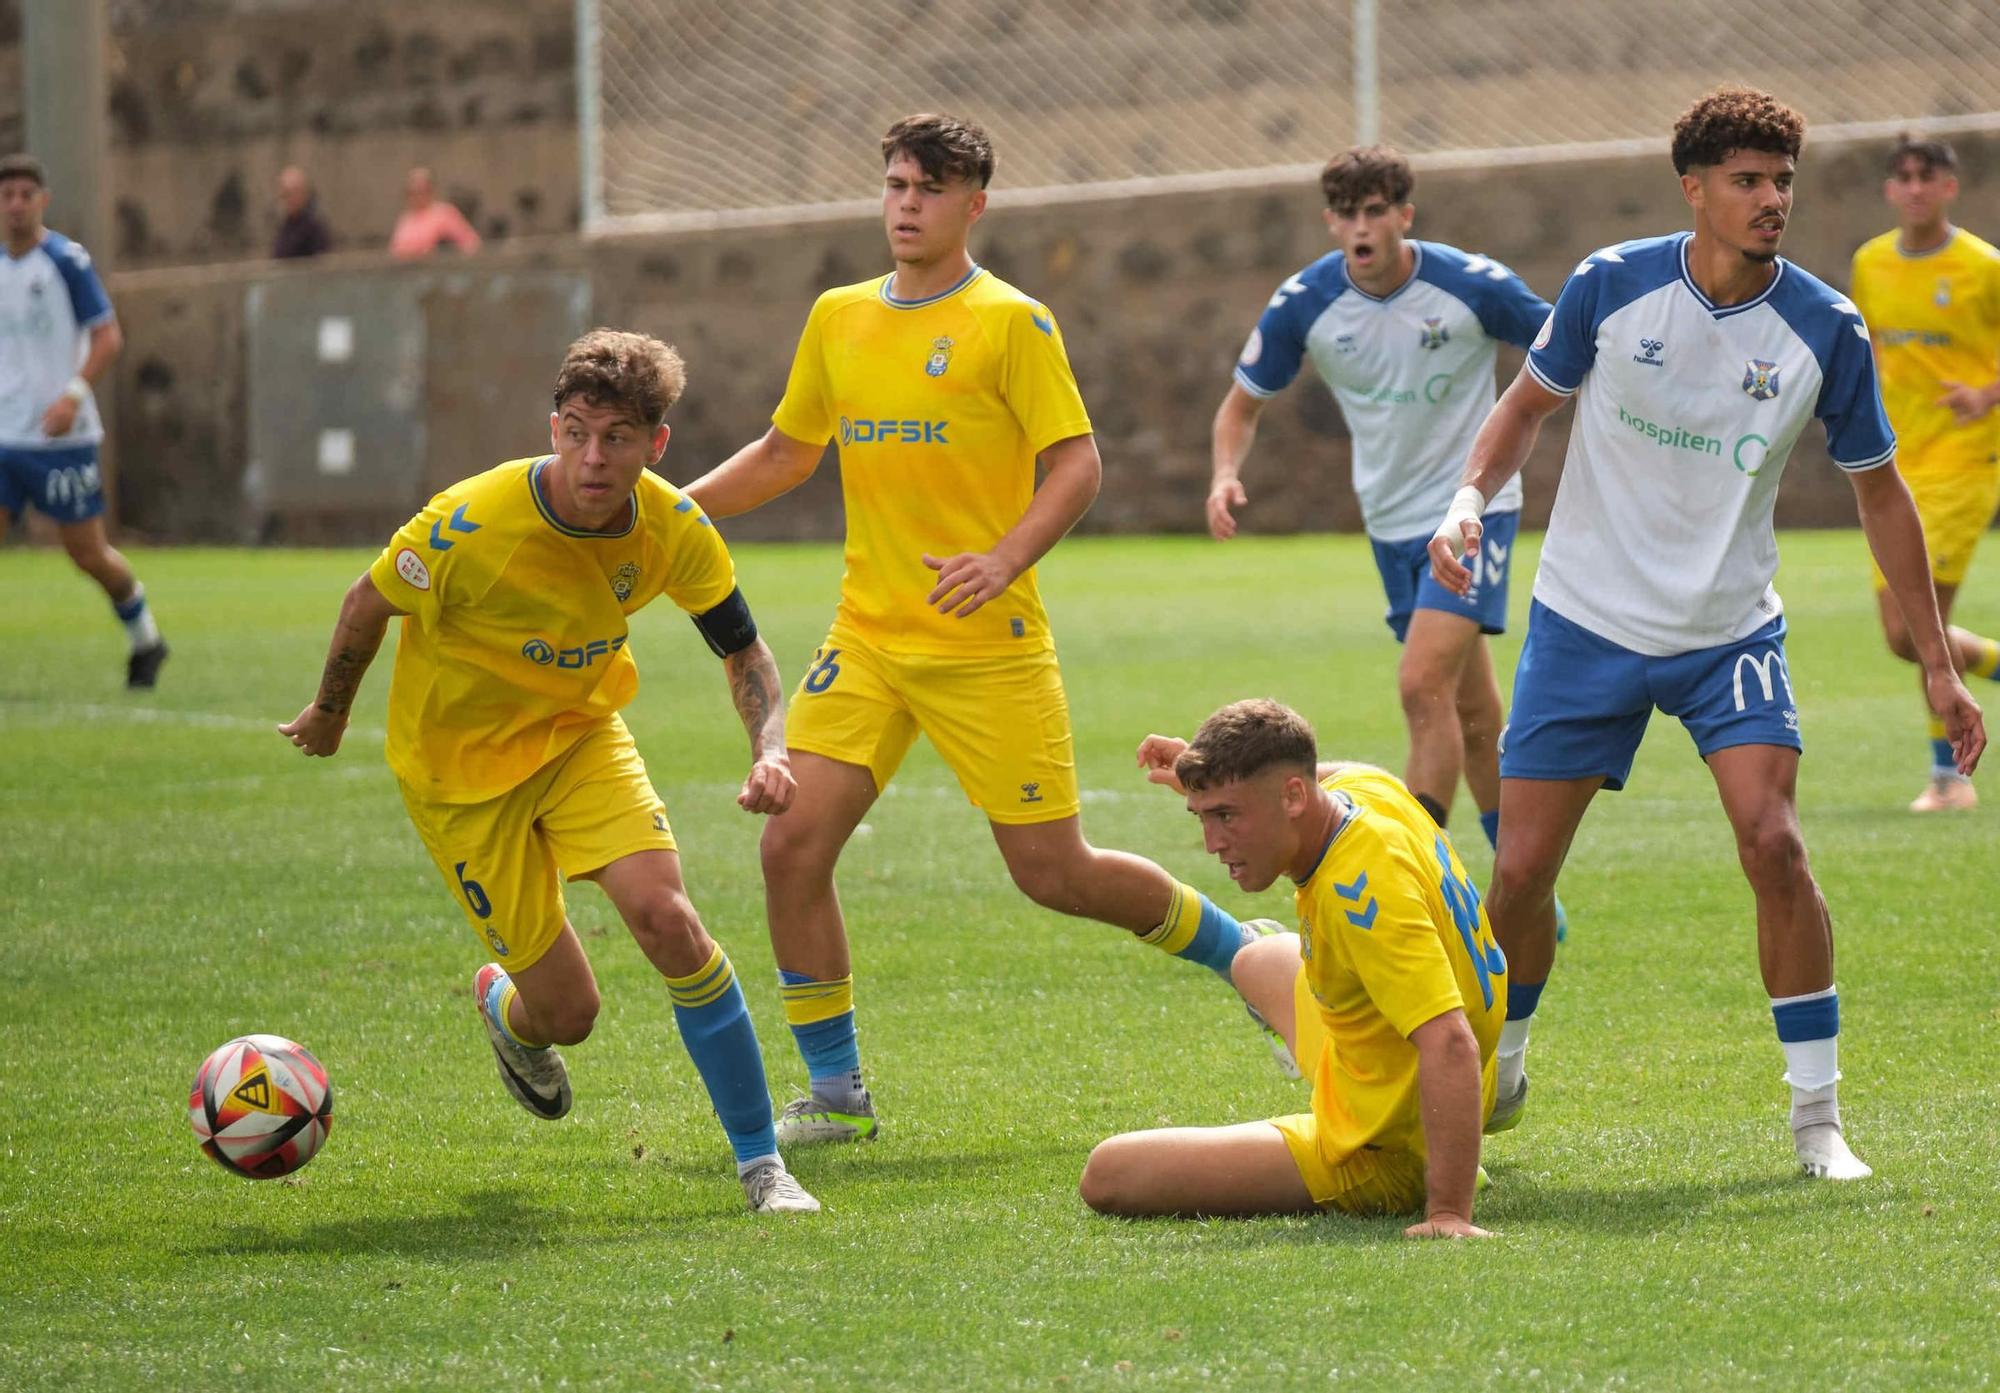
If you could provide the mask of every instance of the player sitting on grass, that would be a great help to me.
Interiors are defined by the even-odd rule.
[[[787,1172],[778,1154],[767,1085],[753,1024],[729,960],[704,929],[687,895],[668,818],[619,712],[638,691],[627,617],[663,593],[688,612],[724,665],[734,703],[750,735],[754,762],[737,801],[751,813],[781,813],[796,792],[783,739],[779,675],[740,592],[724,542],[696,506],[651,472],[670,436],[663,418],[685,386],[683,362],[670,346],[640,335],[598,329],[570,346],[556,381],[552,455],[512,461],[445,490],[400,531],[346,595],[317,698],[281,731],[309,756],[337,752],[356,691],[393,615],[405,616],[390,695],[388,755],[413,823],[475,930],[500,960],[478,969],[474,992],[505,1085],[525,1109],[551,1120],[570,1110],[571,1085],[556,1046],[587,1038],[600,1006],[594,974],[565,912],[561,878],[596,880],[666,982],[678,1027],[728,1136],[750,1207],[759,1212],[812,1212],[820,1206]]]
[[[1162,1129],[1114,1136],[1094,1148],[1079,1185],[1090,1207],[1114,1215],[1256,1215],[1333,1209],[1352,1214],[1425,1213],[1410,1237],[1485,1237],[1471,1222],[1482,1124],[1495,1099],[1493,1055],[1504,1013],[1506,963],[1490,937],[1480,901],[1445,834],[1397,778],[1370,765],[1318,764],[1315,737],[1302,716],[1271,700],[1249,700],[1226,706],[1206,720],[1192,742],[1154,734],[1140,744],[1138,756],[1150,779],[1182,792],[1202,825],[1205,844],[1245,891],[1260,892],[1283,874],[1295,881],[1299,934],[1266,937],[1239,952],[1232,977],[1249,1006],[1282,1034],[1313,1080],[1312,1113],[1220,1127]]]

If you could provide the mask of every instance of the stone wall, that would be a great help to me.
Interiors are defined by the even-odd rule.
[[[1275,284],[1327,247],[1315,187],[1283,186],[1034,207],[1009,206],[1002,191],[978,232],[974,251],[989,268],[1046,301],[1060,318],[1106,462],[1105,490],[1084,526],[1098,531],[1189,531],[1201,527],[1210,419],[1243,338]],[[471,279],[560,270],[588,276],[593,320],[654,332],[679,344],[690,364],[690,390],[673,417],[675,432],[664,473],[686,480],[764,430],[781,391],[800,324],[821,288],[874,275],[887,267],[878,225],[866,221],[584,243],[569,237],[517,241],[456,268]],[[369,537],[323,517],[248,519],[243,504],[245,290],[284,275],[351,279],[356,287],[418,272],[353,255],[302,268],[257,266],[129,273],[112,284],[129,342],[115,382],[120,519],[130,528],[170,538]],[[1686,225],[1686,211],[1664,154],[1626,159],[1422,173],[1416,190],[1417,232],[1503,259],[1550,298],[1579,257],[1597,246]],[[1330,395],[1308,374],[1269,406],[1247,473],[1246,527],[1264,532],[1353,528],[1359,518],[1347,481],[1347,437]],[[1804,267],[1840,284],[1852,249],[1889,222],[1880,197],[1879,148],[1827,145],[1808,151],[1786,253]],[[547,390],[562,343],[527,336],[479,346],[491,403],[518,403],[520,454],[544,443]],[[1802,442],[1779,495],[1785,525],[1851,525],[1853,500],[1813,427]],[[832,461],[795,494],[731,526],[733,537],[825,537],[839,534],[837,470]],[[1958,140],[1968,191],[1960,210],[1971,228],[2000,228],[2000,134]],[[440,400],[440,416],[428,421],[431,477],[470,473],[494,461],[464,447],[470,436]],[[1552,419],[1527,473],[1531,523],[1545,518],[1568,429],[1567,411]],[[451,315],[431,311],[432,356],[450,351]],[[491,453],[494,409],[482,408],[477,439]]]
[[[108,263],[126,268],[264,256],[276,229],[275,180],[287,163],[308,169],[339,248],[381,247],[400,209],[403,175],[414,164],[433,168],[439,188],[489,237],[572,231],[579,222],[573,0],[425,0],[421,5],[370,0],[112,0],[108,13],[108,168],[114,236],[100,251]],[[24,144],[20,73],[21,0],[0,0],[0,148]]]

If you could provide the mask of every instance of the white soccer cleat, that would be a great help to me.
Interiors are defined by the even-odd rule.
[[[505,974],[498,964],[489,963],[479,969],[475,977],[475,1004],[495,1056],[504,1086],[521,1106],[543,1120],[554,1120],[565,1116],[572,1106],[572,1092],[565,1064],[554,1045],[533,1049],[516,1042],[495,1024],[483,1005],[494,978]]]
[[[754,1167],[742,1176],[741,1180],[749,1207],[753,1212],[761,1214],[820,1212],[821,1206],[786,1169],[781,1160],[774,1158]]]
[[[1503,1097],[1496,1096],[1493,1108],[1482,1129],[1482,1135],[1493,1135],[1513,1129],[1521,1122],[1528,1090],[1528,1078],[1523,1074],[1518,1088],[1510,1095]]]
[[[1973,810],[1978,804],[1978,796],[1971,780],[1957,775],[1938,775],[1933,777],[1923,792],[1909,804],[1909,811],[1916,813],[1957,812]]]
[[[871,1094],[864,1090],[860,1102],[849,1110],[838,1110],[809,1095],[795,1097],[784,1106],[775,1122],[776,1139],[781,1146],[821,1143],[838,1143],[874,1140],[880,1134]]]
[[[1281,1034],[1270,1025],[1258,1010],[1246,1000],[1243,1004],[1247,1014],[1264,1038],[1278,1067],[1286,1077],[1296,1080],[1303,1078],[1301,1069]],[[1281,922],[1267,918],[1241,921],[1243,948],[1263,938],[1290,932]]]
[[[1816,1123],[1797,1130],[1794,1135],[1796,1152],[1803,1172],[1810,1177],[1837,1180],[1856,1180],[1869,1178],[1873,1173],[1871,1168],[1855,1156],[1845,1141],[1839,1126],[1833,1123]]]

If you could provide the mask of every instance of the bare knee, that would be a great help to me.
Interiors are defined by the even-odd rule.
[[[629,914],[628,926],[641,949],[657,969],[670,976],[684,976],[701,968],[706,955],[702,950],[705,934],[691,901],[679,890],[662,888]]]
[[[1755,889],[1776,891],[1810,880],[1805,845],[1795,821],[1787,816],[1767,816],[1738,837],[1739,858],[1747,877]]]
[[[1127,1134],[1110,1138],[1098,1144],[1090,1154],[1078,1185],[1079,1195],[1090,1208],[1101,1214],[1119,1215],[1132,1212],[1131,1188],[1138,1170],[1134,1162],[1136,1151]]]
[[[766,885],[792,885],[802,880],[830,879],[840,848],[822,833],[817,824],[796,815],[781,815],[767,820],[760,841],[760,862]]]
[[[1495,858],[1492,879],[1488,892],[1489,912],[1495,918],[1503,917],[1511,907],[1537,904],[1552,897],[1560,866],[1559,858],[1511,842],[1504,838]]]
[[[1918,661],[1918,655],[1915,644],[1907,627],[1901,624],[1892,624],[1885,628],[1884,636],[1886,645],[1891,653],[1901,660],[1914,663]]]
[[[1452,679],[1439,665],[1427,662],[1413,662],[1406,659],[1398,668],[1399,696],[1407,721],[1412,724],[1421,724],[1434,719],[1443,711],[1453,709],[1456,700],[1450,690]]]
[[[1073,859],[1060,853],[1046,851],[1035,855],[1011,857],[1008,861],[1009,872],[1018,889],[1041,907],[1067,914],[1079,914],[1083,901],[1073,888]]]

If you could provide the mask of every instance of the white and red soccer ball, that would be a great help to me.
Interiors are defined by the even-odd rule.
[[[234,1038],[211,1053],[199,1068],[189,1099],[190,1122],[203,1150],[227,1171],[253,1179],[278,1178],[303,1167],[324,1143],[332,1118],[333,1093],[324,1068],[308,1050],[290,1040],[267,1033]]]

